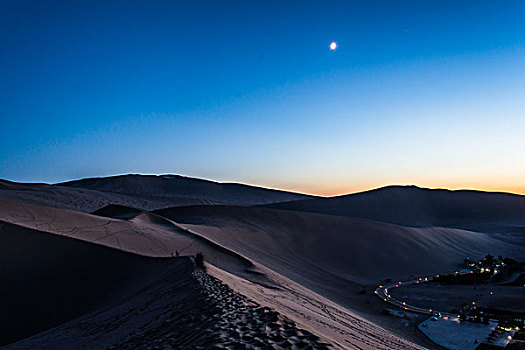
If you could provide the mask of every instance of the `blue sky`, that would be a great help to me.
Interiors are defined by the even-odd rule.
[[[0,133],[0,179],[54,182],[76,178],[126,173],[174,173],[225,181],[234,181],[325,195],[340,194],[391,184],[416,184],[421,186],[497,190],[525,193],[525,137],[525,2],[515,1],[318,1],[56,1],[3,1],[0,11],[0,94],[2,127]],[[331,40],[339,44],[337,51],[328,50]]]

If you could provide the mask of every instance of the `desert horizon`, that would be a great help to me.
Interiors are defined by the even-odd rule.
[[[366,186],[358,186],[356,190],[351,190],[339,192],[322,193],[294,190],[293,187],[289,188],[281,187],[273,187],[269,185],[238,181],[233,179],[221,180],[203,177],[174,173],[141,173],[132,172],[97,176],[89,176],[77,178],[66,179],[59,181],[18,181],[15,179],[0,179],[4,181],[14,182],[22,184],[38,184],[57,185],[70,182],[79,181],[86,179],[99,178],[118,177],[131,175],[142,176],[177,176],[227,184],[238,184],[280,191],[296,193],[310,196],[323,197],[334,197],[360,193],[380,189],[386,187],[404,186],[431,189],[455,191],[473,191],[499,193],[506,193],[520,195],[525,195],[525,188],[517,187],[499,187],[495,186],[491,187],[480,187],[464,185],[456,185],[452,186],[442,185],[430,185],[408,182],[400,182],[384,183],[376,185]]]

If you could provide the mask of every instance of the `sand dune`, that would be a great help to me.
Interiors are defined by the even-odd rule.
[[[198,252],[206,253],[208,259],[225,270],[243,276],[247,275],[254,279],[257,274],[256,269],[248,259],[213,242],[191,232],[157,215],[121,206],[111,206],[97,212],[123,215],[122,211],[129,210],[131,214],[127,214],[128,220],[89,214],[68,210],[36,206],[0,200],[0,220],[28,228],[94,243],[136,254],[151,257],[171,257],[177,254],[184,255],[194,255]]]
[[[310,212],[362,218],[414,227],[425,227],[436,226],[451,227],[483,232],[494,233],[500,238],[511,242],[525,244],[525,196],[506,193],[497,193],[465,190],[455,191],[436,189],[425,189],[412,186],[391,186],[365,192],[337,197],[295,201],[284,203],[270,204],[268,208]]]
[[[162,259],[142,257],[102,246],[2,223],[0,227],[0,242],[10,252],[0,256],[4,286],[0,293],[0,346],[20,339],[4,349],[60,349],[99,348],[120,349],[153,348],[162,349],[204,347],[218,347],[253,348],[268,345],[284,348],[295,346],[324,349],[326,345],[316,336],[305,330],[298,329],[295,323],[269,308],[263,307],[234,292],[216,279],[202,272],[195,272],[191,258]]]
[[[152,210],[177,206],[198,205],[229,204],[249,205],[274,203],[283,201],[303,199],[314,197],[294,193],[232,183],[221,183],[172,175],[158,176],[127,175],[112,177],[80,180],[53,185],[38,183],[29,184],[12,182],[0,179],[0,199],[20,202],[28,204],[91,212],[108,205],[120,205],[147,210]]]
[[[3,220],[18,221],[27,228],[32,226],[58,235],[62,235],[144,255],[155,256],[165,256],[167,251],[177,247],[188,248],[187,252],[181,249],[180,254],[193,254],[197,251],[203,251],[208,262],[218,267],[218,276],[235,276],[251,286],[242,290],[250,298],[259,295],[270,295],[277,292],[280,297],[256,299],[263,305],[274,307],[276,311],[285,315],[293,322],[299,322],[306,329],[322,331],[324,341],[335,343],[336,347],[350,348],[370,344],[369,349],[391,349],[390,344],[396,344],[396,349],[417,348],[415,345],[396,337],[339,306],[312,292],[304,290],[302,299],[297,298],[297,292],[303,287],[249,260],[240,254],[206,238],[180,228],[155,214],[143,212],[131,208],[117,207],[109,207],[97,212],[112,216],[118,215],[127,219],[117,219],[60,209],[25,205],[0,200],[0,212]],[[31,344],[44,344],[44,348],[53,348],[56,338],[66,343],[84,335],[78,329],[76,321],[71,325],[64,326],[67,331],[59,327],[40,336],[22,342],[22,347]],[[333,314],[337,314],[343,323],[336,322],[329,328],[314,326],[317,322],[312,323],[312,317],[325,311],[329,304]],[[270,327],[271,334],[275,334],[275,342],[289,335],[287,325],[274,329]],[[288,310],[300,310],[305,307],[298,304],[307,299],[311,305],[308,313],[293,313]],[[109,319],[122,318],[120,311],[107,310]],[[103,321],[96,320],[95,324],[105,324],[107,320],[104,315]],[[294,337],[302,341],[307,341],[301,337],[306,331]],[[161,331],[155,325],[150,332]],[[262,333],[251,338],[262,339]],[[257,315],[257,308],[249,315]],[[284,290],[284,285],[295,286]],[[58,334],[71,334],[69,338]],[[232,329],[238,329],[236,325],[230,325]],[[146,341],[142,338],[132,342]],[[128,324],[124,328],[135,327]],[[284,291],[293,289],[293,293]],[[129,306],[134,310],[137,306]],[[286,332],[278,336],[278,332]],[[345,346],[336,345],[347,343]],[[227,323],[222,326],[228,328]],[[275,304],[276,299],[281,301]],[[326,321],[317,324],[323,325]]]
[[[525,252],[521,247],[502,241],[483,233],[447,228],[412,228],[367,220],[328,215],[256,208],[225,206],[205,207],[201,206],[158,210],[158,214],[170,218],[179,224],[228,248],[327,298],[398,335],[428,346],[427,340],[403,327],[380,315],[383,306],[374,304],[375,299],[371,300],[362,295],[363,291],[370,293],[386,278],[403,279],[416,275],[455,271],[465,257],[479,258],[489,253],[515,257],[521,261],[525,256]],[[271,302],[271,298],[263,295],[259,297]],[[329,333],[338,340],[346,338]]]
[[[400,278],[413,274],[452,270],[467,256],[474,258],[483,256],[489,252],[522,258],[525,253],[521,248],[496,239],[484,233],[445,228],[412,228],[366,220],[318,214],[266,209],[229,206],[195,207],[182,207],[155,211],[160,215],[167,217],[221,244],[289,277],[307,272],[303,282],[308,286],[308,281],[336,279],[358,283],[376,283],[385,277]]]
[[[137,196],[152,196],[169,198],[173,197],[186,198],[231,204],[246,205],[264,204],[311,198],[314,197],[305,195],[283,191],[234,183],[223,183],[174,175],[149,176],[145,175],[125,175],[101,178],[92,178],[57,184],[61,186],[89,189]]]
[[[177,206],[194,205],[220,204],[223,202],[214,202],[203,199],[173,196],[169,197],[154,196],[148,195],[135,196],[117,193],[107,192],[87,189],[44,184],[23,184],[0,180],[0,199],[14,201],[34,205],[38,205],[66,209],[71,209],[86,212],[90,212],[111,204],[116,204],[148,210]]]

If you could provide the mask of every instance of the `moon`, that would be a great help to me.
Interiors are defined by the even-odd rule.
[[[335,42],[331,42],[330,45],[330,49],[331,51],[335,51],[337,47],[337,43]]]

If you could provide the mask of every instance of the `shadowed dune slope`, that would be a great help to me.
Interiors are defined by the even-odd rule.
[[[111,218],[116,219],[126,220],[130,220],[138,216],[144,212],[143,210],[133,208],[121,205],[108,205],[93,212],[92,214],[94,215]]]
[[[446,272],[453,271],[466,256],[477,258],[489,253],[524,258],[525,252],[521,248],[494,238],[483,233],[447,228],[413,228],[366,220],[310,213],[231,206],[165,208],[156,212],[235,251],[317,291],[337,289],[352,282],[370,284],[375,284],[387,277],[406,277],[411,274]]]
[[[162,175],[158,176],[148,175],[124,175],[119,176],[100,178],[92,178],[62,183],[57,185],[63,186],[88,189],[137,196],[178,197],[195,199],[228,204],[247,205],[266,204],[294,200],[313,198],[312,196],[234,183],[222,183],[174,175]]]
[[[391,186],[365,192],[337,197],[296,201],[284,203],[270,204],[268,208],[320,213],[352,217],[356,217],[414,227],[442,226],[494,233],[500,238],[515,242],[525,243],[525,196],[506,193],[496,193],[466,190],[454,191],[438,189],[425,189],[412,186]]]
[[[183,259],[156,259],[143,257],[109,248],[18,226],[0,221],[0,243],[2,250],[0,257],[0,267],[2,271],[2,287],[0,291],[0,346],[45,330],[99,308],[116,303],[139,290],[153,278],[160,271],[175,266],[180,269],[180,279],[188,278],[193,268]]]

